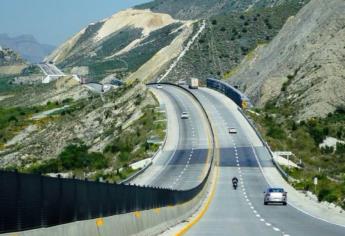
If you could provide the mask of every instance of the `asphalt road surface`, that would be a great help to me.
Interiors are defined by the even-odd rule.
[[[271,166],[270,156],[244,117],[241,116],[235,105],[229,105],[229,99],[219,93],[209,89],[203,88],[192,91],[200,100],[208,113],[215,130],[215,134],[218,140],[219,152],[220,152],[219,173],[215,195],[208,210],[205,214],[185,235],[239,235],[243,236],[248,235],[291,235],[302,236],[311,235],[316,236],[341,235],[345,235],[345,228],[322,221],[312,217],[290,206],[274,205],[265,206],[263,203],[263,192],[268,186],[259,165],[266,167]],[[238,177],[240,181],[238,190],[233,190],[231,180],[234,175]],[[238,134],[228,134],[228,127],[233,127],[237,129]]]
[[[165,85],[159,89],[152,87],[160,98],[165,103],[168,120],[168,136],[167,143],[161,153],[154,159],[153,164],[142,174],[130,183],[134,184],[183,190],[193,188],[201,182],[206,174],[210,163],[210,158],[209,151],[211,143],[211,133],[205,116],[199,104],[186,92],[179,88],[172,86]],[[186,112],[190,115],[188,119],[181,119],[182,112]]]

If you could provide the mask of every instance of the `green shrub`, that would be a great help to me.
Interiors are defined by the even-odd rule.
[[[54,173],[67,171],[82,170],[94,171],[106,168],[109,166],[109,159],[104,156],[100,153],[91,152],[93,153],[88,153],[88,147],[83,144],[71,144],[66,147],[60,154],[57,159],[53,159],[45,161],[39,164],[35,164],[27,169],[26,172],[37,173]]]
[[[332,147],[326,146],[321,148],[321,153],[326,154],[332,154],[334,152],[334,148],[331,146]]]
[[[345,153],[345,144],[344,144],[337,142],[336,147],[336,154],[344,155]]]
[[[267,134],[269,136],[276,139],[284,139],[286,138],[286,134],[284,130],[279,127],[274,125],[274,126],[269,127]]]
[[[320,201],[320,202],[325,200],[327,196],[327,195],[331,194],[331,190],[326,188],[322,188],[319,192],[317,196],[319,201]]]

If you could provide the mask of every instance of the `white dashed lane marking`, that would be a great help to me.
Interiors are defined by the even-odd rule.
[[[258,218],[260,222],[264,222],[266,226],[272,226],[272,227],[272,229],[278,232],[280,231],[280,229],[276,227],[275,227],[271,225],[273,224],[266,222],[264,218],[263,219],[259,213],[257,212],[248,198],[245,187],[244,181],[242,177],[242,173],[239,161],[239,157],[238,152],[236,145],[236,143],[234,139],[230,140],[232,141],[234,149],[234,152],[238,169],[239,176],[240,182],[242,189],[243,195],[252,211],[253,211],[253,214]],[[211,103],[213,108],[214,108],[215,114],[219,116],[221,121],[225,124],[226,127],[230,127],[230,126],[215,106]],[[291,236],[288,234],[284,234],[286,233],[282,232],[283,236]],[[202,97],[206,100],[208,100],[203,94]]]

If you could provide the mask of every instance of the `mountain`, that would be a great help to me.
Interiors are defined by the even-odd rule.
[[[0,34],[0,45],[3,47],[11,48],[12,49],[18,53],[25,59],[30,62],[33,63],[41,62],[45,56],[52,52],[55,47],[50,45],[44,44],[40,44],[33,36],[29,35],[22,35],[15,37],[10,37],[6,34]]]
[[[191,77],[195,77],[204,80],[210,77],[222,78],[228,77],[235,72],[238,64],[246,57],[251,57],[253,51],[258,45],[267,44],[278,34],[288,18],[296,14],[304,6],[305,2],[301,1],[293,1],[280,4],[273,7],[263,8],[253,8],[245,12],[230,12],[230,13],[212,16],[206,20],[206,28],[190,49],[166,78],[168,81],[186,80]]]
[[[293,0],[229,0],[173,0],[175,1],[167,0],[154,0],[154,1],[137,6],[135,7],[138,9],[149,9],[154,12],[164,13],[168,14],[177,19],[185,20],[207,18],[211,16],[227,13],[234,12],[243,12],[252,9],[256,8],[271,7],[279,5],[288,2],[297,2]]]
[[[20,57],[21,56],[12,50],[8,48],[4,48],[0,47],[0,66],[6,66],[18,64],[23,64],[26,62]]]
[[[177,56],[182,49],[184,43],[193,31],[193,27],[192,22],[173,19],[170,15],[159,13],[154,13],[149,10],[128,9],[115,14],[108,18],[98,22],[89,25],[55,50],[46,60],[53,61],[61,67],[71,69],[81,67],[87,68],[88,73],[93,79],[100,80],[111,74],[116,74],[117,78],[148,79],[153,79],[162,68],[167,66],[171,59]]]
[[[295,115],[301,119],[313,117],[324,117],[338,109],[345,106],[345,40],[345,2],[341,0],[324,1],[320,0],[311,0],[296,16],[289,19],[280,32],[268,45],[262,45],[258,47],[251,57],[243,61],[236,74],[228,79],[231,84],[238,85],[244,92],[248,94],[257,105],[261,106],[273,101],[277,106],[287,104],[294,107]]]
[[[26,62],[19,54],[8,48],[4,48],[0,46],[0,77],[3,75],[16,75],[21,73],[23,69],[27,67],[27,63]],[[0,85],[1,87],[1,82]]]

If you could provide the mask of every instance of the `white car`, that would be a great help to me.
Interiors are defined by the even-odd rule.
[[[287,203],[287,192],[282,188],[269,188],[263,193],[265,194],[264,199],[264,205],[268,205],[270,203],[280,203],[284,205],[288,204]]]
[[[181,119],[189,119],[189,116],[187,112],[182,112],[181,117]]]
[[[163,87],[163,86],[159,84],[155,87],[158,89],[164,88]]]
[[[237,132],[236,128],[229,128],[229,133],[232,134],[236,134]]]

